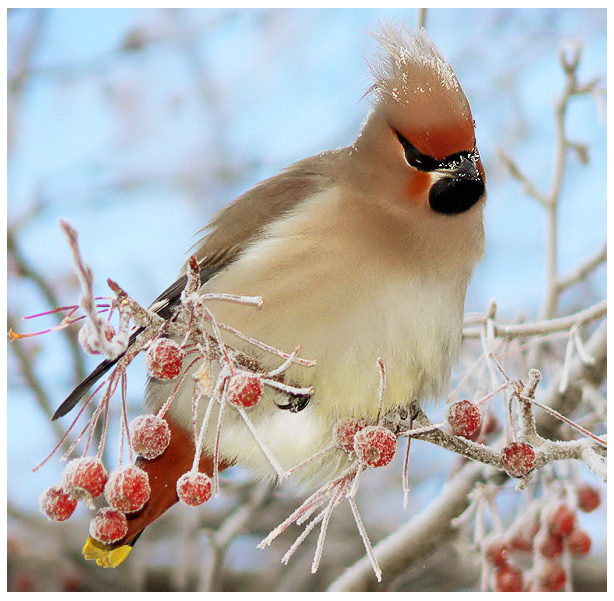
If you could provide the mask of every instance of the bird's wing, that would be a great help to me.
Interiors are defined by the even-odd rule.
[[[305,199],[330,184],[330,173],[331,155],[342,151],[334,151],[299,161],[279,174],[260,183],[217,213],[206,228],[207,232],[193,250],[193,255],[199,263],[201,284],[205,283],[217,273],[230,265],[254,238],[279,216],[293,209]],[[57,409],[52,418],[54,420],[65,415],[81,400],[94,384],[122,358],[123,354],[114,359],[105,359],[73,390]],[[151,303],[150,309],[165,319],[169,318],[178,304],[187,279],[184,273]],[[128,347],[134,343],[142,328],[138,328],[131,336]]]

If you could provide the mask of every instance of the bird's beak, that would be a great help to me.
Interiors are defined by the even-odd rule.
[[[465,212],[475,205],[483,197],[485,190],[484,180],[478,165],[479,160],[462,155],[453,163],[441,169],[437,169],[434,173],[438,175],[437,180],[431,188],[429,195],[429,203],[432,209],[436,212],[449,215],[454,215]]]

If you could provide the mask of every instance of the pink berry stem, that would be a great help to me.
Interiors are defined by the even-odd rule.
[[[222,339],[218,324],[210,310],[205,306],[203,304],[202,308],[208,316],[208,318],[211,323],[214,337],[219,347],[221,354],[221,358],[224,364],[227,365],[231,372],[231,375],[235,375],[236,371],[234,364],[229,355],[225,344]]]
[[[51,309],[43,312],[22,317],[23,320],[29,320],[65,311],[69,311],[68,315],[66,315],[62,321],[71,316],[75,312],[79,309],[79,305],[73,305],[69,306],[64,306]]]
[[[357,495],[358,488],[360,476],[365,468],[364,463],[358,463],[355,474],[353,476],[352,481],[352,485],[349,492],[349,496],[353,498]]]
[[[242,296],[225,293],[207,293],[201,295],[200,298],[201,302],[218,301],[223,301],[254,306],[258,308],[263,306],[263,298],[259,296],[248,297],[250,296]]]
[[[106,384],[106,380],[101,383],[82,405],[70,426],[68,428],[63,436],[45,459],[32,469],[34,473],[44,466],[66,441],[70,433],[85,410],[87,408],[94,397]],[[80,433],[79,441],[87,428],[87,423],[85,429]]]
[[[227,404],[227,393],[229,378],[224,378],[224,387],[221,395],[220,404],[216,429],[216,437],[214,450],[213,467],[213,485],[214,495],[219,495],[219,466],[220,448],[222,424],[224,410]],[[228,365],[228,369],[232,371],[231,365]]]
[[[127,415],[127,378],[125,374],[122,374],[121,399],[121,406],[122,410],[121,421],[120,442],[119,459],[119,465],[122,465],[123,455],[123,450],[124,436],[126,437],[129,454],[129,462],[133,464],[133,450],[130,439],[129,429]]]
[[[474,405],[479,406],[490,400],[500,392],[508,388],[513,385],[513,381],[509,381],[504,383],[481,398],[473,403]]]
[[[99,446],[96,457],[101,458],[104,450],[108,428],[109,406],[109,402],[115,393],[121,374],[121,370],[115,369],[112,374],[107,388],[92,418],[92,422],[90,426],[90,431],[84,453],[87,454],[94,435],[95,427],[103,409],[105,413],[102,432],[100,438]]]
[[[319,458],[333,451],[339,447],[334,443],[330,445],[325,447],[298,464],[285,471],[280,477],[281,482],[286,479],[291,475],[295,473],[301,469],[306,465]]]
[[[484,356],[482,353],[478,358],[465,373],[462,378],[458,383],[454,390],[452,390],[446,399],[446,405],[453,399],[457,397],[467,381],[484,360]],[[502,343],[504,341],[501,339],[496,342],[493,348],[494,353]]]
[[[339,478],[325,484],[304,501],[290,516],[270,532],[269,535],[258,544],[258,548],[263,548],[270,545],[272,541],[290,525],[296,521],[297,524],[301,523],[328,499],[331,493],[339,482],[351,475],[356,466],[353,466],[348,470]]]
[[[115,372],[113,372],[109,378],[97,389],[98,392],[106,383],[107,389],[96,409],[82,430],[73,443],[65,453],[60,460],[65,462],[72,453],[80,442],[87,430],[90,429],[90,432],[84,453],[87,453],[95,427],[101,412],[105,405],[105,401],[108,401],[110,388],[114,381]],[[94,397],[95,393],[90,397],[90,399]]]
[[[558,419],[568,424],[572,428],[596,441],[603,446],[607,448],[607,442],[581,426],[550,407],[539,402],[532,398],[523,395],[519,395],[519,398],[541,408],[548,413]]]
[[[263,342],[251,337],[228,325],[220,322],[218,324],[219,328],[229,332],[241,339],[269,353],[285,359],[289,358],[291,355],[264,343]],[[312,367],[316,365],[316,361],[304,359],[296,356],[293,360],[295,364],[307,367]]]
[[[104,413],[100,438],[96,455],[97,458],[101,459],[104,451],[108,431],[109,421],[109,402],[104,403]],[[93,440],[94,428],[92,427],[90,431],[90,435],[88,439],[88,443],[85,449],[84,454],[88,454],[89,446],[91,441]]]
[[[187,367],[177,382],[171,394],[167,400],[162,406],[156,415],[161,418],[164,418],[165,415],[172,403],[175,399],[183,383],[189,374],[189,370],[199,361],[201,357],[199,356],[194,359]]]
[[[294,350],[288,358],[277,368],[269,372],[262,373],[263,378],[273,378],[278,375],[282,373],[288,369],[294,361],[298,355],[301,349],[301,345],[297,345]]]
[[[326,509],[324,509],[306,526],[301,534],[297,538],[282,558],[281,562],[287,565],[290,559],[300,545],[306,538],[316,525],[320,523],[323,519],[326,511]]]
[[[352,497],[348,497],[348,501],[350,505],[359,533],[363,541],[364,546],[372,566],[378,582],[382,582],[382,572],[378,563],[366,530],[354,498]]]
[[[377,362],[380,372],[380,381],[378,395],[378,410],[376,422],[377,425],[380,425],[381,416],[383,403],[383,399],[386,387],[387,380],[385,364],[382,358],[378,356]]]
[[[331,497],[327,507],[325,508],[317,543],[311,568],[311,573],[315,574],[318,570],[322,554],[328,526],[333,510],[340,502],[347,485],[347,482],[341,482],[335,492]]]
[[[206,431],[208,427],[211,415],[217,396],[220,393],[216,390],[209,400],[209,402],[203,418],[198,436],[195,437],[196,447],[192,469],[192,471],[198,471],[199,463],[203,448]],[[196,417],[194,419],[194,424],[196,424]],[[195,426],[195,435],[196,433],[196,425]],[[199,395],[200,398],[203,395]],[[195,411],[197,408],[196,404]]]
[[[256,442],[270,464],[276,472],[281,481],[284,477],[284,470],[273,455],[259,435],[243,407],[235,406],[235,409],[238,411],[253,437]]]
[[[304,387],[300,388],[285,384],[276,380],[271,380],[266,378],[262,378],[263,383],[264,383],[271,387],[279,390],[288,394],[298,396],[305,396],[313,394],[315,390],[312,386],[308,387]]]
[[[406,510],[408,505],[409,495],[410,491],[409,478],[409,459],[411,444],[411,437],[407,437],[407,443],[406,450],[403,463],[402,482],[403,496],[403,509]],[[410,426],[411,428],[411,421]]]

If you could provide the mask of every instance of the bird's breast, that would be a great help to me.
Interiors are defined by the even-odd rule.
[[[299,385],[313,385],[316,391],[313,401],[319,411],[331,419],[351,415],[372,418],[377,412],[379,381],[378,356],[383,359],[387,370],[388,384],[384,400],[384,409],[436,396],[447,382],[450,368],[459,348],[466,279],[459,271],[456,277],[438,277],[437,273],[423,271],[413,257],[390,259],[385,239],[370,245],[374,235],[363,235],[358,225],[337,214],[337,204],[325,194],[317,197],[298,212],[278,222],[258,241],[249,246],[237,261],[205,286],[205,290],[262,296],[263,306],[259,308],[218,303],[212,309],[217,319],[288,353],[300,344],[302,357],[318,361],[315,368],[291,367],[287,378]],[[274,358],[258,352],[258,357],[267,367],[277,362]],[[250,352],[248,345],[231,336],[228,341]]]

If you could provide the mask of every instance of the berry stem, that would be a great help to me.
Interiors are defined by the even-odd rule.
[[[256,430],[252,422],[249,418],[244,408],[240,406],[235,406],[235,408],[239,413],[255,441],[263,453],[270,464],[276,472],[281,481],[284,477],[284,470],[267,447]]]
[[[348,499],[356,524],[375,574],[378,582],[382,582],[382,572],[377,560],[366,530],[354,498],[350,496]]]

